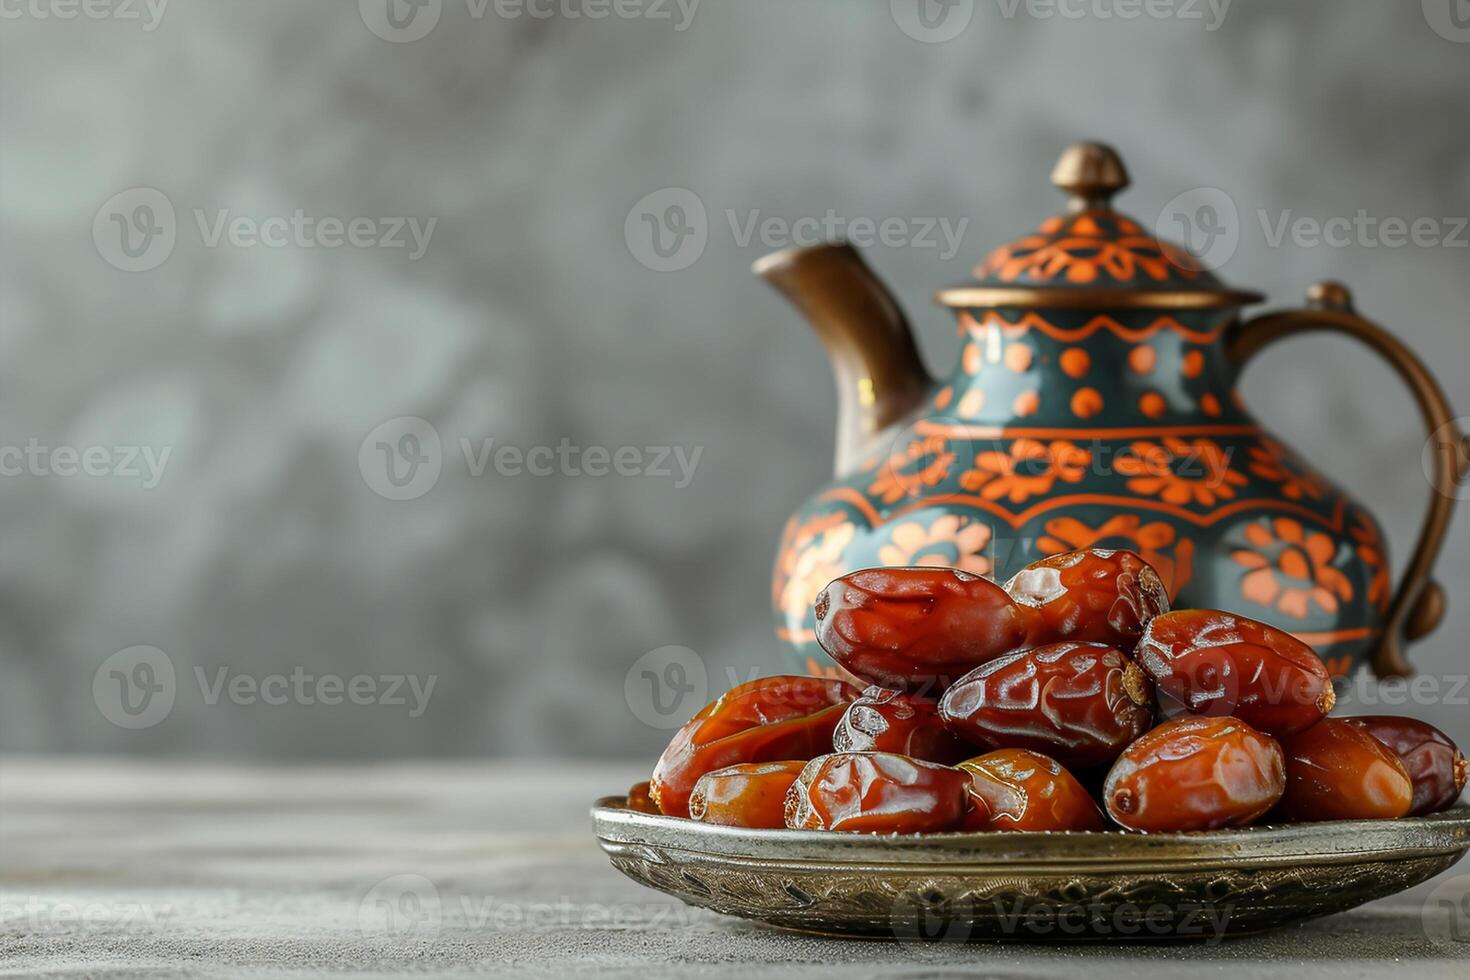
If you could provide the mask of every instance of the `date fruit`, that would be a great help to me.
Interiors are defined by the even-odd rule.
[[[945,728],[938,714],[937,702],[930,699],[872,685],[850,705],[833,733],[833,749],[837,752],[877,751],[903,755],[926,761],[952,764],[973,755],[973,751]]]
[[[1063,642],[1005,656],[976,668],[947,690],[940,701],[939,713],[947,727],[958,736],[988,748],[1024,748],[1050,755],[1068,768],[1083,769],[1111,762],[1128,744],[1148,730],[1153,719],[1153,697],[1146,675],[1119,651],[1103,644]]]
[[[1356,716],[1340,719],[1365,731],[1394,752],[1409,774],[1413,784],[1413,799],[1409,815],[1414,816],[1440,811],[1454,804],[1465,787],[1470,770],[1470,764],[1452,740],[1436,727],[1415,719],[1397,716]]]
[[[688,799],[699,777],[714,770],[743,763],[810,759],[830,751],[832,732],[846,710],[847,704],[859,695],[857,689],[842,681],[814,677],[787,675],[760,679],[736,686],[700,711],[676,733],[657,763],[651,781],[651,796],[665,815],[688,817]]]
[[[1086,831],[1103,830],[1105,826],[1102,814],[1086,789],[1059,763],[1045,755],[1021,749],[1004,749],[962,762],[957,766],[970,774],[970,810],[962,829],[969,831]]]
[[[968,805],[970,774],[960,769],[886,753],[838,753],[820,757],[809,762],[786,795],[785,825],[793,829],[822,829],[836,831],[903,834],[952,831],[962,826]]]
[[[1149,620],[1170,610],[1167,588],[1153,567],[1133,551],[1092,549],[1056,555],[1031,564],[1016,574],[1005,586],[1005,590],[1017,603],[1031,611],[1031,644],[1040,645],[1068,640],[1103,643],[1131,653]]]
[[[643,813],[657,814],[662,813],[652,799],[650,791],[650,784],[647,780],[634,785],[629,790],[627,796],[627,804],[629,808]]]
[[[1127,829],[1151,832],[1191,831],[1246,826],[1272,808],[1282,796],[1286,783],[1283,751],[1275,740],[1234,717],[1181,717],[1154,728],[1129,746],[1110,770],[1104,784],[1104,802],[1110,818]]]
[[[1413,781],[1394,751],[1362,728],[1340,719],[1327,718],[1302,732],[1282,738],[1287,781],[1279,812],[1287,820],[1296,822],[1359,819],[1386,819],[1407,816],[1413,803]]]
[[[704,823],[751,828],[784,828],[785,796],[806,765],[806,761],[781,761],[735,765],[704,774],[696,783],[689,799],[690,818]]]
[[[1322,719],[1336,702],[1327,667],[1309,646],[1282,630],[1222,611],[1182,610],[1161,615],[1149,623],[1135,651],[1135,660],[1152,678],[1159,691],[1180,702],[1195,714],[1236,717],[1262,732],[1280,736],[1304,730]]]
[[[1028,620],[1025,613],[1000,586],[989,580],[954,569],[928,567],[867,569],[832,581],[815,600],[816,638],[823,649],[852,674],[876,685],[933,695],[976,666],[1026,645]]]

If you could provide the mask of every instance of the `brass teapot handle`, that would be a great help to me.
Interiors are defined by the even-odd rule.
[[[1308,291],[1309,308],[1269,313],[1238,325],[1228,339],[1228,357],[1241,369],[1261,350],[1282,339],[1310,332],[1335,331],[1355,338],[1388,360],[1411,390],[1433,439],[1433,478],[1429,509],[1411,560],[1389,608],[1387,620],[1371,662],[1377,677],[1406,676],[1413,672],[1404,652],[1405,644],[1431,633],[1443,620],[1446,610],[1445,589],[1430,577],[1446,537],[1457,493],[1470,470],[1470,440],[1458,427],[1446,396],[1421,360],[1386,329],[1356,314],[1348,288],[1331,281],[1316,284]]]

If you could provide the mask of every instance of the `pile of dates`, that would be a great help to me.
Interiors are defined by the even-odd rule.
[[[1170,610],[1166,590],[1155,571],[1132,551],[1091,551],[1056,556],[1027,567],[1005,585],[946,568],[883,568],[855,572],[830,583],[815,602],[818,643],[850,674],[870,684],[864,691],[840,679],[781,675],[739,685],[699,712],[674,736],[649,780],[628,797],[635,808],[726,826],[900,834],[960,831],[1193,831],[1281,822],[1404,817],[1447,808],[1467,782],[1467,760],[1443,733],[1422,721],[1386,716],[1331,718],[1335,695],[1327,669],[1312,648],[1282,630],[1222,611]]]

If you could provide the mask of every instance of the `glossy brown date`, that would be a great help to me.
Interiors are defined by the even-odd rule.
[[[1409,815],[1419,815],[1440,811],[1454,804],[1464,789],[1470,770],[1470,764],[1452,740],[1436,727],[1415,719],[1397,716],[1353,716],[1340,720],[1365,731],[1394,752],[1407,771],[1413,784],[1413,798]]]
[[[1222,611],[1182,610],[1161,615],[1149,623],[1135,651],[1135,660],[1151,677],[1159,691],[1176,700],[1195,714],[1236,717],[1262,732],[1279,736],[1304,730],[1323,718],[1334,704],[1335,697],[1327,667],[1309,646],[1284,631]]]
[[[816,637],[823,649],[851,673],[875,685],[934,695],[977,665],[1027,645],[1028,624],[1026,614],[1001,587],[988,580],[955,569],[926,568],[869,569],[852,573],[830,583],[815,601]]]
[[[836,831],[903,834],[952,831],[962,826],[967,810],[971,775],[963,770],[887,753],[840,753],[820,757],[809,762],[786,795],[785,824],[791,829],[822,829]]]
[[[1021,749],[1004,749],[962,762],[957,766],[970,774],[970,810],[961,829],[969,831],[1088,831],[1105,829],[1102,813],[1085,788],[1055,760],[1041,754]]]
[[[1282,750],[1275,740],[1232,717],[1182,717],[1157,726],[1129,746],[1110,770],[1104,785],[1104,802],[1110,818],[1127,829],[1151,832],[1191,831],[1246,826],[1266,812],[1281,798],[1287,781]]]
[[[1005,586],[1005,591],[1019,604],[1031,612],[1031,644],[1040,645],[1067,640],[1103,643],[1131,653],[1149,620],[1170,610],[1167,589],[1156,571],[1138,554],[1125,550],[1114,551],[1093,549],[1056,555],[1031,564],[1015,575]]]
[[[1051,756],[1068,768],[1083,769],[1111,762],[1128,744],[1149,729],[1153,716],[1153,699],[1149,683],[1142,671],[1119,651],[1103,644],[1064,642],[1006,656],[980,666],[949,688],[940,700],[940,715],[947,727],[958,736],[988,748],[1025,748]]]
[[[806,764],[805,760],[736,765],[704,774],[696,783],[689,799],[690,818],[704,823],[751,828],[784,828],[785,797]]]
[[[1297,822],[1360,819],[1390,819],[1408,815],[1413,801],[1413,784],[1409,774],[1394,751],[1360,727],[1339,719],[1328,718],[1301,732],[1283,738],[1280,743],[1285,754],[1286,788],[1278,813],[1287,820]]]
[[[833,733],[833,749],[838,753],[867,751],[886,752],[943,764],[953,764],[972,755],[973,750],[944,727],[934,700],[872,685],[850,705]]]
[[[657,763],[651,781],[651,795],[663,814],[687,817],[689,797],[699,777],[711,771],[743,763],[809,759],[830,751],[832,732],[845,711],[847,703],[859,695],[857,689],[839,680],[792,675],[763,678],[737,686],[701,710],[675,735]]]
[[[657,814],[662,813],[652,798],[650,791],[650,784],[647,780],[634,785],[629,790],[627,796],[627,805],[631,809],[646,813]]]

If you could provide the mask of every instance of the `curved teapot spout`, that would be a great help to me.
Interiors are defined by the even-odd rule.
[[[883,431],[913,412],[934,384],[921,360],[908,321],[890,293],[850,244],[842,242],[776,252],[756,261],[752,270],[779,291],[805,316],[828,350],[838,390],[839,406],[835,469],[839,476],[849,473],[875,446]]]

